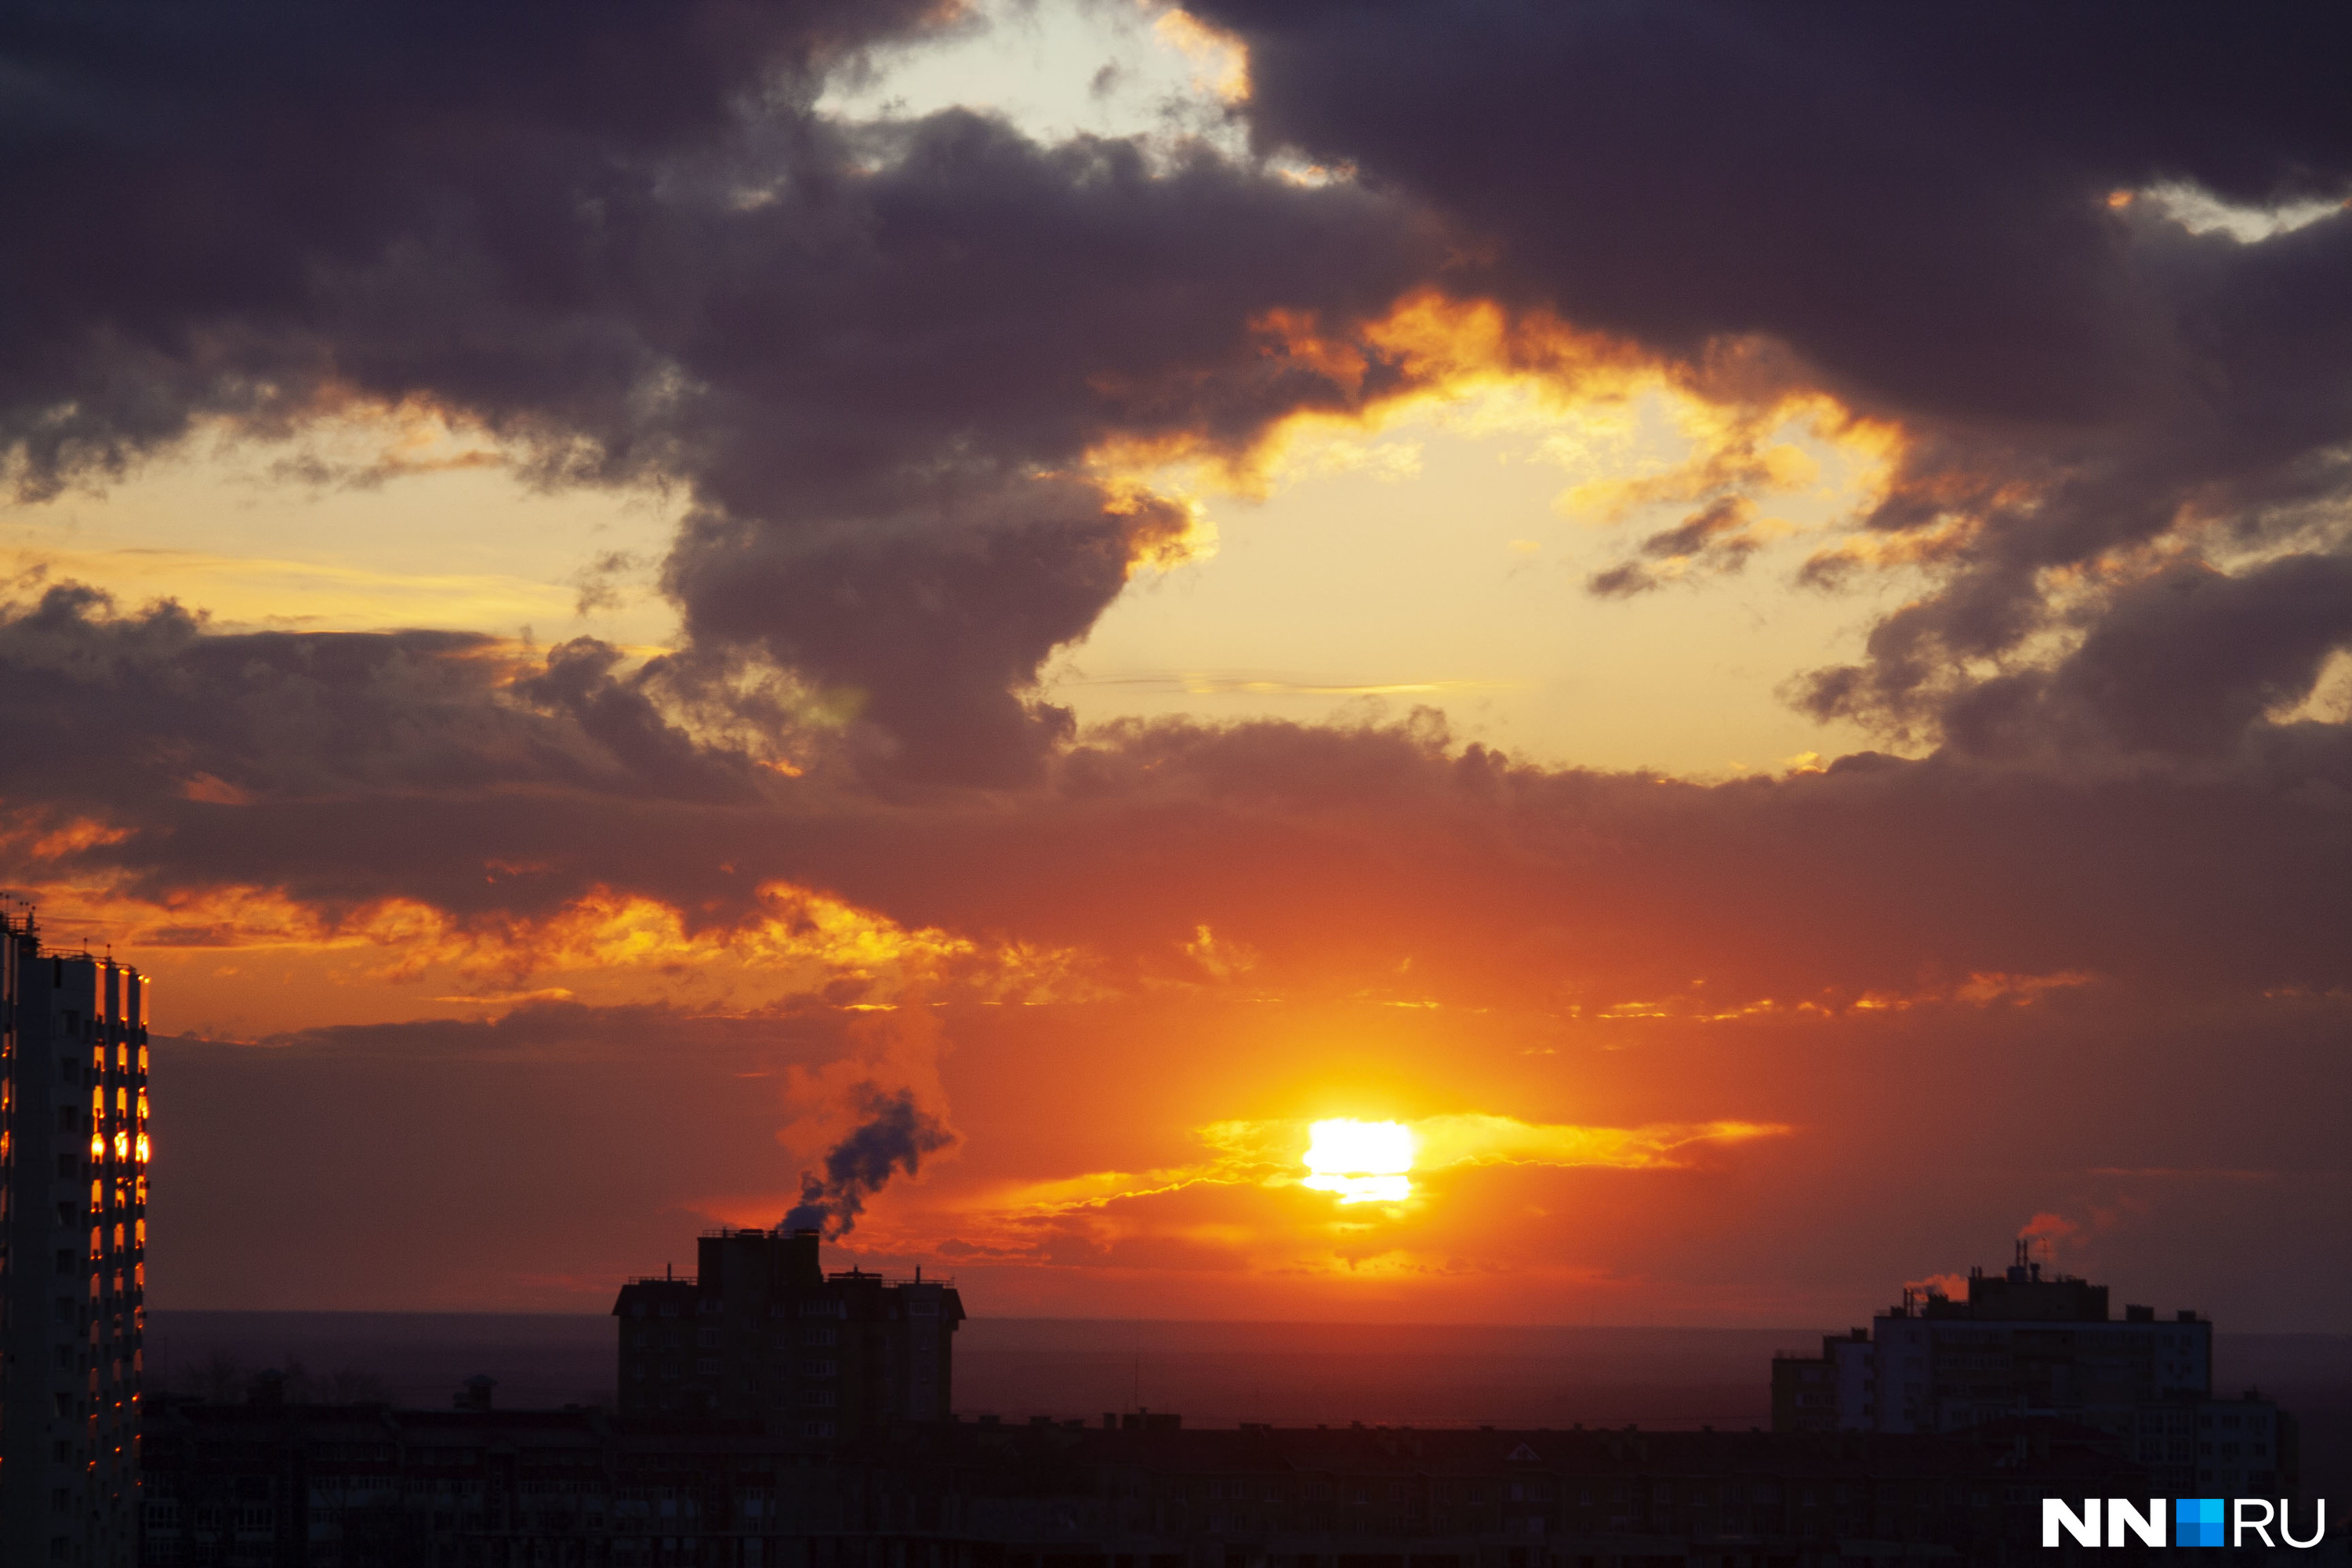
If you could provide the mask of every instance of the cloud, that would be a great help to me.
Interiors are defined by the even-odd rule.
[[[1790,1133],[1788,1126],[1728,1121],[1625,1128],[1532,1123],[1493,1113],[1450,1113],[1402,1121],[1413,1141],[1412,1181],[1417,1184],[1471,1166],[1507,1165],[1566,1169],[1670,1170],[1682,1168],[1708,1145],[1724,1146]],[[1213,1152],[1196,1163],[1137,1173],[1093,1172],[1026,1185],[989,1198],[989,1207],[1011,1216],[1094,1211],[1176,1194],[1199,1186],[1252,1186],[1276,1189],[1306,1184],[1304,1159],[1311,1118],[1219,1122],[1196,1131],[1194,1137]]]
[[[2183,664],[2172,709],[2147,687],[2143,722],[2248,724],[2237,751],[2200,766],[2118,764],[2100,774],[2032,752],[1843,757],[1822,770],[1710,784],[1526,763],[1454,739],[1433,713],[1392,725],[1122,723],[1070,744],[1030,789],[880,799],[822,764],[799,778],[761,763],[799,743],[788,719],[765,735],[709,723],[668,685],[669,668],[586,640],[540,652],[460,633],[217,634],[173,605],[124,616],[86,591],[60,585],[0,622],[0,719],[21,742],[0,759],[0,875],[41,895],[49,917],[104,922],[100,935],[173,947],[332,946],[375,953],[373,968],[511,990],[529,975],[589,995],[628,976],[707,980],[710,994],[856,982],[885,1002],[912,981],[1011,1000],[1192,986],[1222,972],[1266,994],[1353,994],[1444,1006],[1528,1005],[1622,1020],[2056,999],[2086,982],[2212,995],[2352,984],[2333,930],[2343,862],[2331,800],[2352,778],[2344,727],[2196,705],[2197,657]],[[2328,603],[2287,564],[2241,581],[2192,573],[2147,605],[2148,632],[2118,619],[2029,697],[2054,710],[2127,713],[2123,679],[2090,673],[2127,636],[2169,647],[2205,595],[2262,591],[2277,651],[2236,650],[2279,691],[2324,639],[2297,627]]]
[[[1739,571],[1748,558],[1763,545],[1757,532],[1753,503],[1743,496],[1726,496],[1675,526],[1653,535],[1642,543],[1638,554],[1659,564],[1646,565],[1633,560],[1594,574],[1587,584],[1588,591],[1600,597],[1626,597],[1657,587],[1663,582],[1696,570],[1722,574]]]
[[[708,1192],[773,1192],[779,1120],[796,1148],[845,1150],[842,1181],[908,1170],[944,1094],[946,1026],[1032,1068],[1046,1037],[1076,1042],[1007,1109],[977,1068],[957,1087],[956,1122],[1023,1147],[1087,1131],[1032,1100],[1111,1066],[1171,1105],[1202,1060],[1218,1095],[1331,1030],[1333,1074],[1394,1039],[1393,1071],[1494,1072],[1511,1117],[1430,1122],[1454,1233],[1254,1237],[1343,1223],[1326,1196],[1267,1182],[1290,1158],[1255,1131],[1213,1147],[1060,1152],[971,1178],[1031,1207],[926,1234],[908,1218],[950,1184],[893,1184],[857,1232],[1049,1267],[1477,1276],[1533,1226],[1661,1279],[1678,1236],[1736,1250],[1786,1233],[1722,1177],[1775,1163],[1779,1215],[1918,1197],[1852,1181],[1917,1161],[1916,1127],[2011,1128],[2028,1078],[2055,1104],[2162,1084],[2096,1128],[2089,1171],[2271,1169],[2321,1210],[2347,949],[2348,730],[2297,707],[2351,638],[2352,264],[2352,148],[2326,19],[2287,48],[2252,15],[2137,30],[2095,9],[2049,17],[2031,50],[2001,16],[1805,7],[1198,4],[1216,71],[1268,161],[1101,138],[1044,145],[980,113],[853,124],[814,110],[829,74],[954,20],[931,4],[425,4],[46,8],[10,16],[0,162],[25,222],[0,238],[0,461],[34,502],[199,437],[285,443],[289,482],[384,483],[440,463],[500,463],[524,484],[667,488],[684,521],[661,563],[601,563],[574,586],[593,600],[621,570],[658,574],[688,641],[657,658],[583,638],[547,649],[461,631],[228,632],[173,602],[129,609],[82,585],[24,584],[0,628],[0,875],[180,968],[271,960],[211,994],[333,994],[340,1026],[187,1046],[186,1121],[213,1212],[320,1247],[310,1289],[399,1281],[459,1206],[494,1196],[504,1224],[463,1244],[486,1278],[535,1226],[623,1271],[605,1214],[646,1253]],[[1697,455],[1568,498],[1605,521],[1665,507],[1592,585],[1605,596],[1756,569],[1770,495],[1810,484],[1783,426],[1863,455],[1869,497],[1803,574],[1819,589],[1884,569],[1917,580],[1852,666],[1800,674],[1790,700],[1892,738],[1813,772],[1714,784],[1539,764],[1457,740],[1433,712],[1388,725],[1126,723],[1080,734],[1035,682],[1143,567],[1200,546],[1181,467],[1247,493],[1313,450],[1380,458],[1367,427],[1415,395],[1510,383],[1543,411],[1673,391]],[[2022,1167],[2082,1130],[2039,1120],[1976,1173],[1985,1195],[1936,1245],[2052,1202],[2095,1217],[2116,1202]],[[469,1152],[463,1173],[434,1166],[382,1261],[361,1257],[348,1203],[410,1144]],[[2238,1091],[2244,1040],[2271,1042],[2262,1106],[2213,1131],[2176,1119]],[[321,422],[394,431],[382,457],[342,470],[302,461]],[[1560,1098],[1563,1057],[1582,1095],[1628,1060],[1681,1079],[1599,1107]],[[1168,1125],[1287,1126],[1265,1087]],[[383,1023],[397,985],[499,1017]],[[2187,193],[2310,221],[2214,227]],[[250,1250],[201,1276],[220,1305],[260,1274]],[[2276,1223],[2219,1196],[2205,1235]],[[262,1170],[254,1108],[295,1147]],[[1846,1100],[1855,1058],[1905,1063]]]
[[[1439,211],[1488,263],[1475,286],[1693,365],[1746,362],[1901,430],[1894,465],[1853,538],[1823,545],[1811,576],[1826,582],[1874,561],[1927,567],[1932,588],[1877,625],[1862,664],[1822,672],[1799,695],[1813,710],[1875,722],[1918,743],[1979,743],[1991,706],[2039,744],[2071,741],[2063,718],[2010,701],[2009,676],[2037,679],[2138,613],[2186,558],[2236,579],[2282,569],[2262,558],[2290,553],[2326,608],[2297,624],[2342,647],[2341,617],[2352,388],[2342,369],[2352,343],[2352,147],[2324,73],[2252,17],[2216,17],[2116,51],[2112,17],[2088,10],[2039,30],[2030,51],[1990,13],[1933,27],[1914,13],[1803,7],[1759,14],[1697,0],[1619,11],[1524,3],[1343,7],[1203,0],[1197,12],[1241,40],[1251,59],[1247,113],[1256,144],[1340,167]],[[2221,713],[2298,689],[2298,658],[2254,671],[2225,660],[2198,681]],[[2302,224],[2235,236],[2183,221],[2182,189],[2245,208],[2294,207]],[[1691,540],[1667,531],[1591,584],[1604,596],[1642,592]],[[2259,590],[2210,598],[2212,634],[2233,644],[2266,641]],[[2116,716],[2143,747],[2204,749],[2215,743],[2202,711],[2182,731]],[[2110,195],[2141,189],[2171,196],[2116,204]]]
[[[905,780],[1012,782],[1067,733],[1068,720],[1031,690],[1046,655],[1083,635],[1139,562],[1164,552],[1190,523],[1181,506],[1087,474],[1086,455],[1109,437],[1245,446],[1275,417],[1351,395],[1312,365],[1268,353],[1250,324],[1275,309],[1375,315],[1443,256],[1409,214],[1356,187],[1307,187],[1193,146],[1160,158],[1135,142],[1080,138],[1051,148],[972,112],[856,125],[814,111],[823,81],[868,47],[925,36],[947,16],[930,4],[787,7],[703,0],[647,14],[605,5],[479,17],[450,5],[380,6],[326,18],[290,5],[185,7],[151,35],[61,11],[18,21],[11,54],[25,87],[0,114],[0,155],[47,232],[0,250],[13,308],[0,319],[0,452],[29,496],[117,471],[207,423],[265,440],[361,409],[474,432],[530,482],[674,485],[688,512],[661,574],[694,647],[672,672],[719,694],[746,663],[790,669],[850,717],[866,770]],[[169,279],[121,268],[123,255],[173,255]]]
[[[2029,59],[1988,19],[1927,35],[1906,14],[1748,16],[1697,0],[1617,14],[1537,5],[1300,7],[1210,0],[1168,24],[1213,49],[1259,145],[1359,175],[1307,184],[1208,148],[1083,138],[1045,146],[982,114],[853,124],[813,110],[827,74],[950,20],[926,5],[764,8],[709,0],[648,16],[598,4],[548,28],[432,5],[314,16],[298,7],[184,6],[152,37],[66,11],[20,20],[0,150],[43,222],[12,248],[0,441],[29,494],[121,468],[208,421],[264,439],[360,409],[478,438],[532,482],[671,485],[686,518],[660,574],[691,642],[664,673],[677,697],[758,726],[795,707],[828,717],[810,740],[893,786],[1034,782],[1071,722],[1035,691],[1046,658],[1083,637],[1139,563],[1182,551],[1189,511],[1103,457],[1189,450],[1271,473],[1286,421],[1361,411],[1464,374],[1663,374],[1731,410],[1706,461],[1625,489],[1695,508],[1591,584],[1604,597],[1740,569],[1759,541],[1755,495],[1794,478],[1738,411],[1813,403],[1883,439],[1888,470],[1854,531],[1816,554],[1814,583],[1888,563],[1927,571],[1930,588],[1874,627],[1865,660],[1792,685],[1801,706],[1878,725],[1913,746],[2065,748],[2106,731],[2138,751],[2210,752],[2234,717],[2307,692],[2308,647],[2343,647],[2352,213],[2242,237],[2183,221],[2183,192],[2309,216],[2352,184],[2352,157],[2328,89],[2252,20],[2220,19],[2122,58],[2087,20],[2053,25]],[[2300,574],[2299,642],[2257,668],[2210,665],[2194,721],[2103,710],[2132,680],[2032,700],[2071,658],[2142,658],[2124,635],[2181,572],[2204,569],[2248,590],[2202,596],[2207,637],[2259,643],[2280,574]],[[1582,371],[1538,349],[1566,332],[1592,351]],[[1489,354],[1445,342],[1483,310]],[[148,253],[177,258],[168,279],[120,266]]]

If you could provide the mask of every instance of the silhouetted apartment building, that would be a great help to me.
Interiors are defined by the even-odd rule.
[[[32,920],[0,921],[0,1565],[68,1563],[123,1566],[137,1561],[140,1406],[149,1134],[144,984],[137,970],[84,953],[44,952]]]
[[[2017,1418],[2054,1418],[2094,1428],[2128,1445],[2166,1486],[2261,1489],[2273,1485],[2292,1446],[2292,1421],[2251,1393],[2244,1401],[2215,1402],[2211,1388],[2211,1323],[2189,1310],[2163,1319],[2149,1306],[2127,1306],[2121,1320],[2109,1317],[2109,1289],[2073,1277],[2044,1278],[2021,1242],[2016,1261],[2000,1277],[1972,1270],[1965,1300],[1906,1290],[1902,1303],[1875,1317],[1871,1327],[1824,1339],[1821,1357],[1778,1356],[1772,1371],[1773,1425],[1780,1431],[1951,1432]],[[2229,1465],[2219,1451],[2222,1420],[2235,1436]]]
[[[756,1420],[776,1435],[829,1441],[894,1423],[942,1420],[951,1409],[953,1334],[965,1311],[952,1284],[919,1279],[894,1281],[856,1269],[825,1275],[820,1265],[818,1232],[741,1229],[699,1237],[695,1279],[639,1279],[623,1286],[614,1310],[618,1324],[618,1404],[624,1415],[707,1416]]]

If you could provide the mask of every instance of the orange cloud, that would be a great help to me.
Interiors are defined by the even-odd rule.
[[[1790,1133],[1788,1125],[1726,1120],[1701,1123],[1663,1123],[1627,1128],[1537,1123],[1491,1113],[1454,1113],[1402,1120],[1415,1147],[1411,1174],[1418,1181],[1473,1166],[1499,1164],[1649,1170],[1680,1168],[1698,1144],[1727,1144]],[[1311,1118],[1221,1121],[1196,1130],[1194,1136],[1211,1153],[1192,1164],[1138,1172],[1097,1172],[1020,1184],[977,1197],[980,1211],[1011,1215],[1066,1213],[1210,1185],[1284,1188],[1305,1184]]]
[[[751,911],[728,921],[696,922],[677,904],[600,887],[549,913],[461,916],[418,900],[392,897],[334,911],[262,887],[212,887],[145,899],[106,886],[46,885],[38,890],[42,924],[57,934],[103,931],[115,944],[161,959],[193,951],[338,964],[327,973],[334,984],[432,982],[479,1005],[499,1006],[558,994],[590,1001],[641,998],[646,983],[666,983],[699,1005],[756,1007],[791,995],[823,995],[844,1004],[885,1005],[913,989],[941,991],[960,998],[1013,1003],[1093,995],[1082,954],[1015,941],[981,942],[934,927],[908,926],[824,892],[773,880],[758,887]],[[49,829],[41,843],[106,842],[96,824]]]

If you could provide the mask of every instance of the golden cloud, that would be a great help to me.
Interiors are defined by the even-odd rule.
[[[1682,1168],[1699,1146],[1731,1144],[1790,1133],[1788,1125],[1732,1120],[1648,1124],[1630,1128],[1530,1122],[1505,1115],[1473,1112],[1402,1119],[1416,1149],[1411,1173],[1416,1183],[1473,1166],[1505,1165],[1658,1170]],[[1039,1215],[1092,1210],[1202,1186],[1254,1186],[1275,1189],[1301,1186],[1308,1172],[1302,1160],[1310,1142],[1311,1118],[1220,1121],[1196,1130],[1194,1137],[1209,1150],[1205,1158],[1188,1164],[1136,1172],[1097,1172],[1003,1188],[977,1198],[976,1209],[1006,1215]]]

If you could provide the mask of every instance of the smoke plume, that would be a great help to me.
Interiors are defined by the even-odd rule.
[[[818,1228],[834,1239],[850,1232],[867,1197],[886,1185],[896,1169],[916,1175],[922,1156],[952,1144],[955,1136],[941,1120],[919,1108],[910,1088],[887,1092],[870,1081],[858,1084],[852,1093],[865,1119],[826,1153],[823,1173],[804,1170],[801,1176],[801,1200],[784,1217],[783,1229]]]

